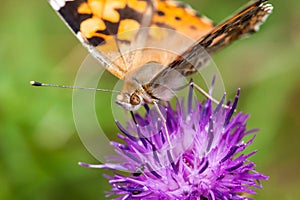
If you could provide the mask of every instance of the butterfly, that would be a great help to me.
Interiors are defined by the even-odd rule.
[[[171,0],[55,0],[49,0],[50,4],[80,41],[97,60],[110,72],[118,78],[124,80],[123,89],[117,97],[116,103],[120,105],[127,110],[134,111],[144,104],[149,103],[155,104],[159,100],[167,101],[173,97],[175,89],[179,86],[183,77],[193,74],[208,63],[209,55],[227,46],[236,40],[258,31],[259,27],[272,11],[273,7],[267,0],[259,0],[252,3],[216,27],[213,22],[195,11],[187,5]]]

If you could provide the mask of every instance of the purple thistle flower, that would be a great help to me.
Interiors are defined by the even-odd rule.
[[[247,159],[257,151],[245,155],[241,152],[253,142],[255,135],[247,142],[243,142],[244,137],[254,132],[255,130],[246,131],[246,121],[249,116],[241,113],[233,115],[236,108],[239,95],[239,90],[230,110],[223,107],[225,95],[217,107],[213,108],[209,99],[203,105],[195,99],[193,108],[192,87],[188,98],[187,109],[184,109],[184,102],[178,103],[175,110],[169,105],[160,107],[167,121],[167,126],[173,148],[170,147],[165,137],[165,131],[156,109],[150,109],[146,106],[147,113],[145,117],[135,114],[134,120],[128,122],[128,127],[124,129],[118,121],[118,126],[123,135],[118,135],[125,143],[123,144],[112,142],[121,158],[117,161],[121,164],[112,164],[92,165],[79,163],[84,166],[96,168],[104,168],[113,170],[114,176],[105,175],[112,187],[111,191],[108,195],[118,195],[117,199],[133,199],[152,200],[156,199],[211,200],[232,200],[249,199],[245,194],[255,194],[254,188],[262,188],[260,181],[269,178],[255,170],[255,164]],[[125,170],[131,173],[126,175],[116,172],[120,170]]]

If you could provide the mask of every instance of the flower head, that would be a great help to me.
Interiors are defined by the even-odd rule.
[[[108,195],[119,195],[118,199],[141,199],[145,200],[160,199],[182,199],[186,200],[227,199],[235,200],[248,199],[244,194],[255,194],[254,189],[262,187],[259,181],[268,178],[255,170],[255,164],[248,159],[255,151],[246,155],[241,152],[254,141],[254,136],[247,142],[242,141],[245,136],[254,132],[254,130],[246,131],[246,121],[249,116],[241,113],[233,115],[238,101],[239,91],[232,105],[230,109],[223,107],[224,97],[217,107],[213,108],[210,100],[206,100],[203,104],[199,103],[196,98],[193,102],[192,88],[189,95],[186,109],[184,109],[184,102],[177,102],[176,110],[169,105],[160,107],[166,119],[166,124],[171,140],[172,146],[166,141],[164,125],[157,110],[146,107],[147,112],[145,117],[135,114],[134,120],[128,122],[128,128],[124,128],[117,122],[119,129],[124,134],[119,136],[125,143],[123,144],[112,142],[120,156],[118,164],[89,165],[81,163],[81,165],[91,167],[106,168],[114,171],[114,177],[106,176],[112,186],[112,190]],[[125,170],[131,173],[126,175],[117,172],[117,170]]]

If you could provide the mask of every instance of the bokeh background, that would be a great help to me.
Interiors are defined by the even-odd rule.
[[[53,83],[72,85],[74,81],[77,70],[87,53],[51,8],[46,0],[32,0],[28,1],[2,1],[0,8],[0,164],[0,199],[105,199],[104,194],[110,188],[102,175],[105,171],[84,168],[77,165],[78,161],[97,163],[82,144],[76,132],[72,114],[72,91],[52,88],[34,88],[29,85],[29,80],[38,80]],[[238,87],[243,88],[238,109],[251,114],[248,128],[260,128],[255,141],[250,150],[258,149],[260,151],[251,159],[256,162],[258,170],[270,176],[269,181],[263,181],[264,189],[259,191],[256,199],[274,199],[289,200],[300,199],[300,161],[299,157],[300,125],[300,56],[300,0],[283,1],[271,0],[275,8],[273,13],[258,33],[251,37],[235,43],[213,57],[222,74],[227,91],[232,96]],[[248,1],[244,0],[188,0],[189,4],[218,23]],[[114,137],[117,131],[109,110],[110,96],[97,93],[97,108],[102,127]],[[107,72],[101,84],[101,88],[112,88],[111,83],[117,80]]]

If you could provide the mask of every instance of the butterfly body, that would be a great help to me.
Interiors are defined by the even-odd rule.
[[[142,105],[145,103],[153,103],[153,100],[157,98],[155,97],[154,97],[150,88],[149,82],[155,77],[156,77],[158,73],[164,69],[166,67],[156,62],[150,62],[132,71],[128,72],[124,78],[124,82],[123,86],[122,91],[117,97],[116,103],[123,107],[127,110],[132,110],[132,111],[136,110]]]
[[[124,80],[123,88],[116,102],[127,110],[135,110],[145,103],[153,103],[159,100],[169,100],[174,94],[174,90],[182,85],[184,77],[192,74],[209,62],[209,54],[216,52],[236,40],[257,31],[259,26],[272,11],[272,6],[265,0],[256,1],[221,24],[216,26],[207,18],[198,14],[189,7],[171,0],[112,0],[108,1],[102,0],[48,0],[52,6],[66,23],[81,42],[104,67],[118,78]]]

